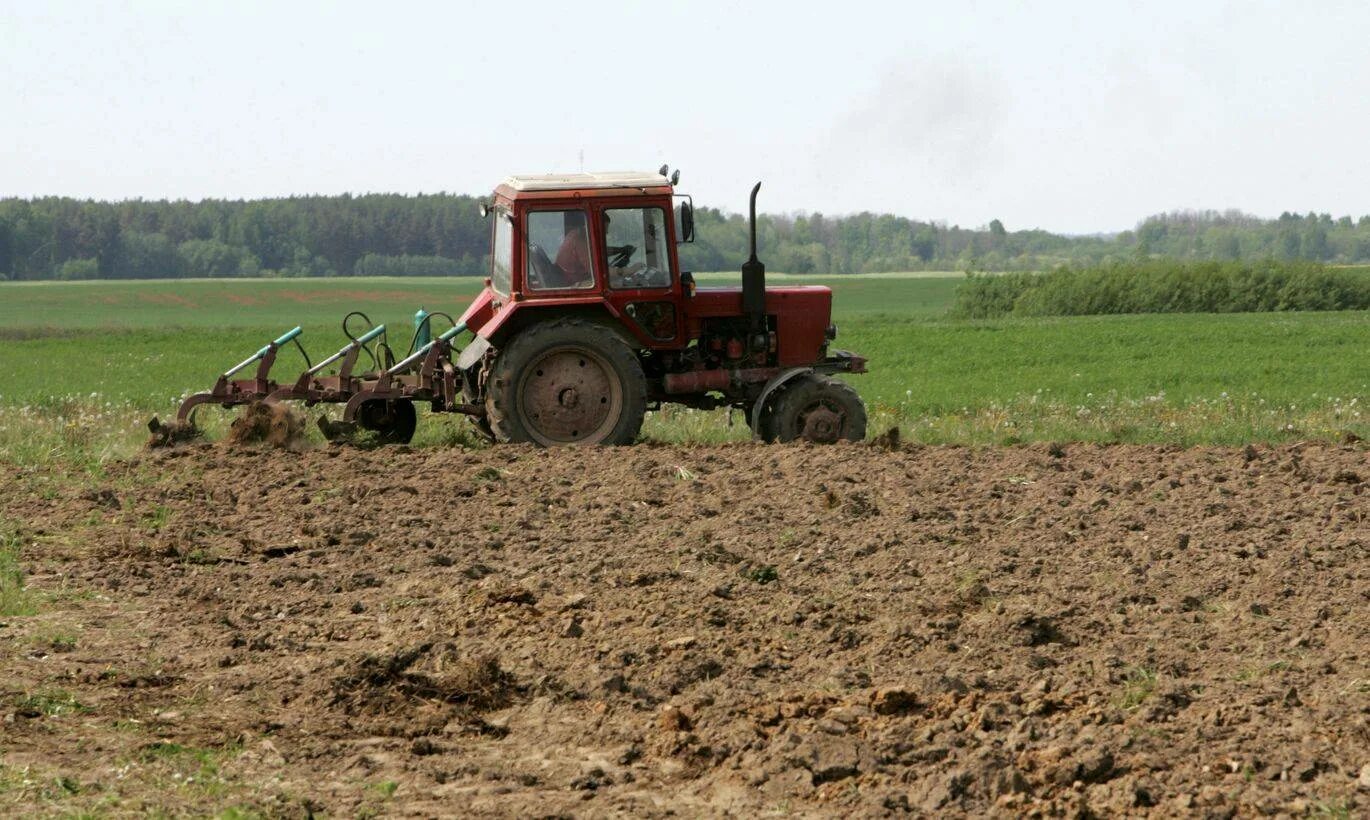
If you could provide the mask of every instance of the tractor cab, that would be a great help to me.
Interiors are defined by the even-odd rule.
[[[745,356],[724,356],[735,364],[801,366],[820,358],[835,332],[830,324],[831,289],[815,285],[766,288],[763,279],[748,285],[696,287],[691,274],[680,270],[677,247],[693,240],[693,212],[690,197],[674,192],[679,173],[669,179],[662,169],[659,173],[625,172],[511,176],[497,187],[485,213],[493,218],[490,287],[463,319],[481,337],[495,342],[516,314],[530,310],[599,308],[603,316],[624,327],[640,349],[670,351],[709,335],[721,319],[739,319],[749,309],[764,316]]]
[[[681,307],[684,290],[676,250],[678,234],[675,215],[679,213],[688,229],[691,219],[687,198],[677,208],[672,183],[663,173],[613,173],[511,176],[497,187],[486,214],[493,222],[487,316],[476,310],[468,319],[468,326],[488,340],[503,334],[505,322],[524,309],[597,309],[626,328],[643,348],[667,348],[678,345],[685,329]]]

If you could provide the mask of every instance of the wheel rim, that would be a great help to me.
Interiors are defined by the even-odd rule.
[[[846,420],[844,411],[839,407],[835,407],[826,402],[820,400],[814,402],[800,412],[797,421],[801,437],[810,442],[826,444],[835,443],[841,436]]]
[[[623,388],[617,374],[607,360],[595,352],[577,347],[558,347],[547,351],[529,363],[520,379],[517,391],[519,420],[532,439],[542,444],[595,443],[607,437],[617,422],[623,406]]]

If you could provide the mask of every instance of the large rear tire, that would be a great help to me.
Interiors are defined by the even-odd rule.
[[[762,418],[763,438],[787,443],[799,439],[820,444],[830,444],[839,440],[862,441],[866,436],[867,418],[865,405],[855,390],[840,380],[828,376],[809,373],[799,376],[785,386]]]
[[[545,446],[605,444],[614,445],[631,444],[638,436],[646,410],[646,380],[636,354],[610,329],[577,319],[563,319],[529,327],[514,337],[496,357],[487,386],[486,417],[498,442],[530,442]]]

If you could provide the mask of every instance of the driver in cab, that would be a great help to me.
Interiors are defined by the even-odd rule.
[[[579,211],[568,211],[566,215],[564,236],[556,256],[555,265],[562,275],[562,281],[552,286],[567,288],[588,286],[592,276],[590,251],[584,213]]]
[[[646,265],[640,262],[627,264],[635,248],[631,245],[615,246],[609,245],[609,237],[611,218],[607,212],[602,214],[604,234],[604,245],[606,256],[606,266],[608,270],[610,285],[615,288],[632,287],[636,285],[634,276],[645,269]]]

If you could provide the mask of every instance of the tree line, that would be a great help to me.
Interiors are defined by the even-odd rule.
[[[473,196],[421,195],[312,196],[248,201],[143,201],[101,202],[59,198],[0,200],[0,274],[11,279],[104,279],[271,276],[296,277],[351,275],[482,275],[489,243],[488,225],[480,218]]]
[[[280,276],[479,276],[488,271],[489,226],[479,215],[476,197],[447,194],[416,195],[304,196],[250,201],[142,201],[101,202],[66,198],[0,199],[0,278],[16,280]],[[1370,217],[1286,213],[1275,219],[1262,219],[1236,211],[1158,214],[1117,235],[1069,236],[1038,230],[1008,230],[998,219],[975,229],[870,212],[837,217],[814,214],[761,215],[757,224],[760,253],[770,270],[793,273],[836,274],[908,270],[1042,270],[1075,263],[1095,265],[1151,258],[1198,260],[1280,259],[1339,263],[1370,262]],[[745,217],[702,206],[696,210],[697,241],[681,248],[682,266],[699,271],[738,269],[749,252]]]

